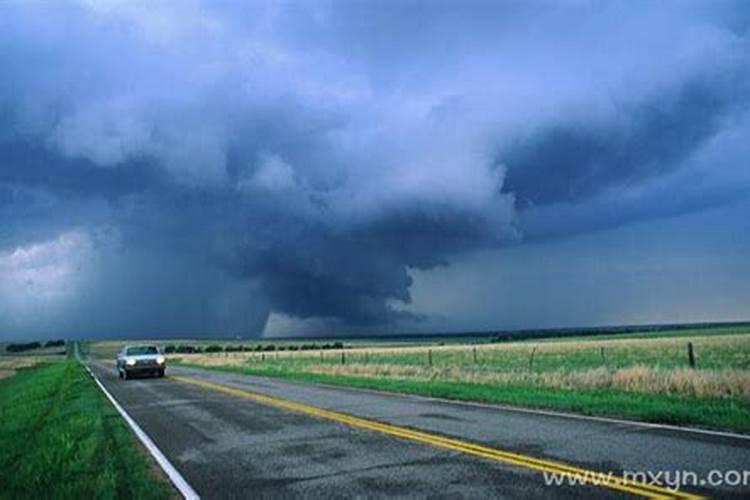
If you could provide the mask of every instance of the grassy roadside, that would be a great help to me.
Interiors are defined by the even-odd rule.
[[[15,375],[0,382],[0,498],[95,498],[100,499],[123,498],[158,499],[174,497],[173,491],[165,479],[159,477],[149,457],[137,444],[125,423],[88,377],[76,361],[68,359],[21,370]]]
[[[547,409],[591,415],[617,417],[651,422],[693,426],[750,433],[750,401],[731,399],[687,397],[682,395],[646,394],[615,390],[577,390],[518,385],[499,385],[438,380],[419,380],[411,378],[391,378],[315,373],[306,372],[293,367],[277,366],[210,366],[181,363],[186,366],[230,372],[281,378],[297,381],[321,383],[460,400],[512,405],[521,407]]]

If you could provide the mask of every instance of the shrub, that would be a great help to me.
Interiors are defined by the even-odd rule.
[[[164,353],[169,354],[175,353],[176,351],[176,349],[175,345],[171,344],[164,346]]]
[[[186,345],[182,344],[178,346],[177,345],[176,352],[179,353],[198,353],[202,352],[200,348],[190,345]]]
[[[205,350],[206,353],[213,353],[222,352],[223,348],[219,345],[213,344],[206,347]]]
[[[42,343],[34,341],[36,342],[23,343],[21,344],[10,344],[6,346],[6,352],[21,352],[29,350],[37,349],[42,347]]]

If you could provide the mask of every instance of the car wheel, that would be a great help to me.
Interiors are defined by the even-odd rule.
[[[129,378],[129,374],[128,374],[127,370],[123,370],[122,375],[123,373],[123,379],[126,380]]]
[[[165,374],[165,370],[160,370],[158,373],[158,377],[164,377]]]

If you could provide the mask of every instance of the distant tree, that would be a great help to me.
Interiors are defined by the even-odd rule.
[[[10,344],[6,346],[6,352],[21,352],[41,348],[42,344],[39,342],[35,341],[33,342],[17,344]]]
[[[201,348],[195,346],[182,344],[177,346],[176,351],[178,353],[188,353],[186,354],[194,353],[198,353],[202,352]]]

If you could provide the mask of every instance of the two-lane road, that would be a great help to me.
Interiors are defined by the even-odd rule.
[[[617,478],[625,471],[647,473],[687,471],[704,480],[713,470],[741,472],[750,468],[750,440],[669,430],[633,424],[571,418],[491,407],[285,381],[170,366],[168,378],[119,381],[110,362],[90,362],[93,372],[203,498],[292,497],[377,497],[381,496],[474,498],[499,497],[577,497],[628,496],[628,489],[608,486],[547,486],[542,471],[554,471],[557,463],[587,471],[614,472]],[[750,494],[750,488],[689,488],[690,491],[741,497]],[[666,490],[633,490],[637,493],[656,495]]]

